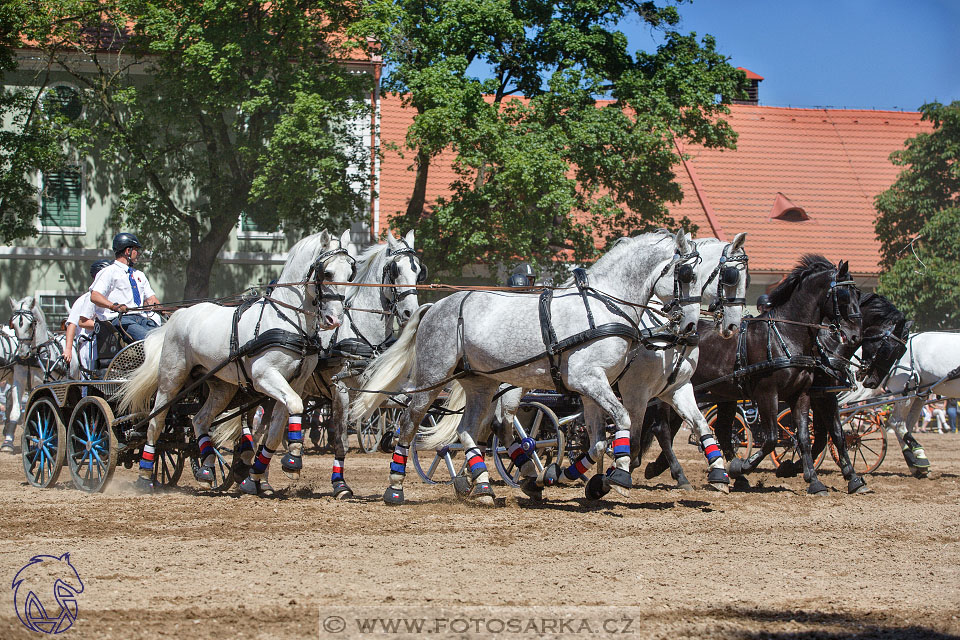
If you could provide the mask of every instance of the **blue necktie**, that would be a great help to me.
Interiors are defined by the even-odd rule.
[[[135,305],[139,307],[141,304],[141,298],[137,283],[133,276],[134,270],[132,267],[128,267],[128,276],[131,287]]]

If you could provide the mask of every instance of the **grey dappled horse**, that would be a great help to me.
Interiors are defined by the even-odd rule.
[[[403,414],[390,475],[391,483],[383,498],[390,504],[402,504],[407,451],[425,414],[445,384],[459,370],[468,372],[459,380],[466,393],[466,406],[459,431],[473,483],[469,494],[483,504],[492,504],[493,495],[480,449],[470,435],[471,429],[488,427],[494,412],[493,398],[501,382],[524,388],[556,388],[550,360],[545,353],[546,327],[541,327],[541,296],[529,293],[495,292],[460,292],[420,309],[410,321],[397,343],[367,369],[364,378],[365,389],[397,391],[407,379],[411,395],[408,409]],[[559,290],[548,305],[557,342],[590,330],[584,299],[588,299],[597,328],[606,326],[633,329],[643,309],[654,294],[668,303],[673,333],[689,336],[696,327],[700,309],[700,295],[706,275],[693,267],[695,246],[687,234],[661,231],[620,240],[586,272],[590,292],[576,290],[569,284]],[[553,358],[562,387],[583,397],[586,421],[593,437],[595,451],[605,450],[604,413],[612,417],[619,435],[631,432],[630,414],[617,397],[610,384],[626,367],[637,340],[620,333],[576,343]],[[354,418],[368,415],[385,397],[381,394],[361,394],[350,413]],[[625,454],[615,460],[616,475],[611,482],[629,485],[629,443]]]

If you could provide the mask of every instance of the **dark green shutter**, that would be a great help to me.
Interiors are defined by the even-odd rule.
[[[42,226],[59,227],[81,227],[81,175],[79,171],[69,169],[44,175],[44,186],[42,198],[41,221]]]

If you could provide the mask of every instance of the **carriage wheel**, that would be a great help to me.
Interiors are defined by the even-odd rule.
[[[856,473],[860,475],[870,473],[876,470],[884,460],[887,450],[887,435],[884,422],[884,413],[876,410],[863,410],[853,414],[846,419],[842,426],[848,455]],[[831,454],[839,467],[839,455],[832,440],[829,446]]]
[[[184,466],[185,449],[189,441],[182,427],[174,422],[167,422],[156,444],[156,451],[154,471],[154,479],[156,483],[165,487],[172,487],[176,485],[182,473]]]
[[[66,429],[66,454],[73,482],[78,489],[91,493],[102,492],[111,479],[117,465],[118,442],[111,425],[114,419],[112,409],[104,399],[96,396],[87,396],[79,401],[75,407]]]
[[[42,398],[31,405],[25,418],[23,431],[21,437],[21,446],[23,465],[27,481],[33,486],[45,488],[55,484],[62,468],[65,456],[66,431],[58,409],[50,399]]]
[[[357,432],[358,440],[361,451],[365,453],[371,453],[376,452],[382,435],[388,430],[395,430],[399,421],[401,409],[395,408],[384,408],[377,410],[366,420],[360,426]]]
[[[534,452],[528,452],[540,475],[550,463],[561,461],[564,454],[564,436],[556,414],[549,408],[539,402],[525,402],[520,404],[517,412],[513,419],[512,434],[518,438],[530,437],[536,442]],[[518,489],[521,469],[515,466],[508,453],[508,446],[501,443],[495,434],[492,440],[491,449],[494,453],[493,462],[500,476],[507,485]]]
[[[734,415],[734,422],[731,437],[735,452],[737,457],[743,460],[747,459],[751,454],[753,446],[753,441],[752,432],[748,425],[739,405]],[[707,411],[704,416],[711,430],[715,432],[715,426],[718,415],[717,406],[713,405]]]
[[[235,474],[233,473],[232,462],[239,459],[239,455],[234,454],[235,449],[222,449],[213,444],[214,454],[216,458],[214,462],[214,480],[210,487],[212,491],[223,492],[231,488],[235,480]],[[203,464],[199,457],[199,450],[192,430],[189,438],[190,462],[192,471],[195,476]]]
[[[799,461],[801,457],[800,452],[797,446],[796,432],[791,409],[787,408],[778,414],[777,419],[779,430],[778,442],[771,455],[775,466],[779,467],[782,460]],[[813,445],[814,440],[813,417],[812,412],[808,412],[808,428],[811,446]],[[814,461],[814,467],[818,469],[825,458],[826,446]]]
[[[465,466],[465,459],[463,455],[463,446],[459,441],[436,450],[421,450],[418,446],[419,437],[416,437],[410,449],[410,455],[415,469],[423,482],[430,484],[450,484],[456,476],[461,474]],[[432,413],[427,413],[425,420],[435,427],[436,419]]]

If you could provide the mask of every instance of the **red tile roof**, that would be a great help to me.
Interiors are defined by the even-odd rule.
[[[692,157],[675,168],[684,192],[683,203],[670,205],[671,214],[678,219],[685,216],[699,227],[698,235],[731,238],[737,232],[748,231],[751,271],[774,273],[790,271],[802,253],[818,252],[833,260],[849,259],[852,272],[858,275],[878,274],[879,246],[874,236],[874,197],[891,185],[899,171],[888,159],[890,152],[902,148],[905,140],[932,128],[915,112],[783,108],[733,104],[728,120],[739,134],[736,152],[677,145]],[[387,148],[381,167],[379,188],[380,206],[380,229],[386,228],[389,218],[405,209],[414,181],[413,154],[405,149],[403,158]],[[381,105],[381,141],[402,146],[414,113],[404,108],[396,95],[383,95]],[[432,159],[428,187],[428,201],[449,193],[448,186],[454,177],[451,152]],[[779,197],[807,213],[808,220],[788,221],[772,218]]]

